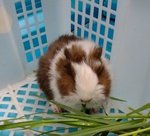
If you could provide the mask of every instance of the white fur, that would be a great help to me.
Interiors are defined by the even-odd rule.
[[[73,63],[73,66],[75,70],[76,75],[75,79],[76,83],[76,91],[78,92],[76,92],[80,97],[81,99],[86,101],[90,99],[91,99],[92,95],[93,95],[93,91],[96,90],[96,87],[98,83],[98,79],[96,75],[88,65],[83,62],[81,64],[75,63]]]
[[[81,108],[81,104],[80,99],[85,100],[87,100],[92,99],[90,103],[88,103],[87,107],[100,106],[101,103],[106,99],[104,93],[103,95],[104,90],[104,86],[102,85],[98,85],[98,80],[96,75],[88,65],[83,62],[84,63],[78,64],[72,63],[73,68],[74,67],[76,75],[75,79],[76,83],[76,88],[75,92],[77,93],[70,93],[70,95],[68,96],[62,97],[59,92],[59,90],[57,84],[57,80],[59,76],[60,76],[56,70],[56,64],[59,60],[61,58],[65,57],[64,52],[64,48],[63,48],[53,57],[55,58],[51,61],[51,65],[49,73],[47,73],[51,75],[50,81],[50,85],[52,92],[53,90],[54,100],[55,100],[63,104],[70,106],[72,106],[79,109]],[[69,48],[71,48],[73,44],[74,45],[82,47],[82,48],[86,53],[88,57],[89,52],[97,45],[92,42],[88,41],[84,41],[80,40],[82,41],[77,41],[69,43],[66,47]]]
[[[93,71],[86,63],[82,62],[81,64],[75,63],[73,63],[73,66],[75,70],[76,75],[75,79],[76,83],[76,93],[80,102],[80,100],[86,101],[91,100],[91,102],[89,102],[88,106],[91,107],[98,103],[98,107],[100,103],[105,100],[105,95],[103,94],[104,92],[104,86],[102,85],[98,85],[98,80],[97,75]]]

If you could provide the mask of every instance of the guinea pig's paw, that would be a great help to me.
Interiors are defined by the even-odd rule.
[[[61,108],[54,104],[51,104],[51,109],[52,107],[53,112],[59,113],[62,112]]]

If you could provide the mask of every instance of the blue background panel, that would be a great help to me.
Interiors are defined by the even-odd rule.
[[[21,29],[21,35],[22,39],[24,39],[28,38],[28,31],[25,27],[25,29]]]
[[[108,41],[107,40],[106,47],[106,51],[111,52],[112,48],[112,43]]]
[[[38,37],[36,37],[32,39],[33,47],[35,47],[39,46],[39,44]]]
[[[118,1],[116,0],[112,0],[111,7],[112,10],[116,11],[117,9],[117,5]]]
[[[103,6],[106,7],[108,6],[108,0],[103,0]]]
[[[41,40],[42,44],[46,44],[47,42],[47,37],[44,33],[44,35],[41,35]]]
[[[93,17],[98,18],[99,12],[99,8],[95,7],[94,8]]]
[[[48,46],[44,46],[43,49],[44,54],[47,52],[48,48]]]
[[[100,34],[104,36],[105,34],[105,25],[101,24],[100,27]]]
[[[115,25],[115,21],[116,15],[112,14],[110,14],[110,18],[109,23],[110,24],[114,26]]]
[[[27,14],[27,16],[29,25],[31,25],[35,24],[35,20],[34,15],[33,13],[31,13]]]
[[[75,21],[75,12],[73,11],[71,11],[71,19],[74,23]]]
[[[93,21],[92,27],[92,31],[97,32],[97,24],[98,26],[97,21]]]
[[[33,57],[32,52],[27,52],[26,54],[26,58],[27,62],[32,62],[33,61]]]
[[[30,29],[31,36],[37,35],[37,31],[36,26],[31,26]]]
[[[104,39],[100,37],[99,40],[99,46],[102,47],[103,47],[104,43]]]
[[[43,11],[41,10],[39,10],[35,13],[37,14],[36,17],[37,15],[37,20],[40,22],[44,20],[44,18]]]
[[[85,27],[88,28],[89,28],[90,19],[87,17],[85,17]]]
[[[78,3],[78,11],[82,12],[83,10],[83,1],[81,1],[79,0]]]
[[[114,35],[114,29],[110,28],[108,30],[108,36],[107,37],[112,40]]]
[[[71,8],[74,9],[75,9],[75,1],[77,0],[71,0]]]
[[[41,0],[34,0],[35,2],[35,6],[37,9],[42,7],[42,5]]]
[[[107,12],[108,11],[102,10],[101,19],[102,21],[106,22],[107,16]]]
[[[96,35],[95,34],[91,34],[91,37],[92,41],[96,42]]]
[[[91,5],[87,3],[86,6],[86,12],[84,12],[88,15],[90,15],[91,9]]]
[[[86,38],[87,39],[89,35],[89,32],[85,30],[84,33],[84,38]]]
[[[23,12],[22,4],[21,1],[19,1],[15,3],[16,13],[18,14]]]
[[[28,11],[32,10],[32,4],[31,0],[25,0],[26,11],[27,10]]]
[[[94,0],[95,3],[98,4],[100,3],[100,0]]]
[[[81,25],[82,25],[82,15],[78,14],[78,24]]]
[[[26,41],[24,42],[23,43],[25,52],[26,51],[31,49],[30,42],[31,41]]]
[[[35,49],[35,56],[37,59],[41,57],[41,53],[40,49]]]
[[[23,15],[21,16],[19,16],[18,19],[19,27],[21,28],[26,26],[26,23]]]

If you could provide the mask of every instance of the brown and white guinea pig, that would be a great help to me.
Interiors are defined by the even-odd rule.
[[[103,102],[107,99],[110,93],[111,87],[111,80],[110,71],[106,62],[101,56],[102,54],[102,48],[100,48],[94,43],[90,41],[84,40],[72,35],[63,35],[51,44],[50,45],[48,50],[46,54],[40,58],[38,71],[37,72],[37,79],[40,87],[44,92],[48,99],[52,99],[58,102],[72,107],[77,109],[81,109],[82,105],[85,104],[87,108],[100,107]]]

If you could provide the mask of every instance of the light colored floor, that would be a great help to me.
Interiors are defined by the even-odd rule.
[[[9,86],[5,89],[1,91],[0,92],[0,120],[2,120],[10,118],[15,118],[23,116],[29,114],[41,112],[45,112],[45,114],[42,114],[42,117],[54,117],[50,114],[48,114],[53,112],[48,101],[46,99],[42,91],[40,91],[39,87],[36,81],[35,75],[34,74],[30,76],[29,76],[24,80],[19,83],[15,84],[16,85]],[[17,130],[13,131],[5,130],[7,131],[0,131],[0,136],[2,135],[5,136],[17,136],[28,135],[32,135],[34,132],[29,131],[31,132],[15,131]],[[116,107],[120,106],[115,102],[110,101],[106,110],[107,110],[107,113],[115,114],[119,114],[122,112],[121,111],[117,109],[120,109]],[[49,126],[51,125],[47,126],[45,126],[38,128],[36,128],[36,130],[41,131],[47,131],[63,128],[66,126],[56,125]],[[74,131],[73,127],[72,129],[68,130],[62,129],[61,130],[57,132],[62,134]],[[39,113],[38,115],[30,116],[35,119],[41,118],[39,117],[41,116]],[[103,109],[100,109],[99,112],[102,113],[104,112]],[[0,121],[0,125],[1,124],[4,122]],[[115,108],[114,106],[115,104]]]

